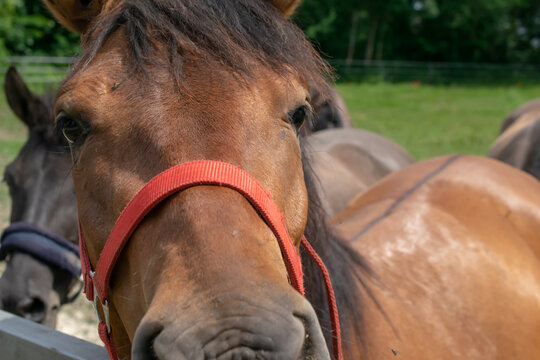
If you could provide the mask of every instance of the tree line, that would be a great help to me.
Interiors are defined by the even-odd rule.
[[[375,60],[435,61],[458,62],[537,63],[540,59],[540,0],[304,0],[299,10],[294,16],[294,20],[305,32],[324,56],[333,59],[361,60],[369,62]],[[39,0],[0,0],[0,56],[13,55],[40,55],[73,56],[79,49],[78,36],[66,30],[55,22]]]

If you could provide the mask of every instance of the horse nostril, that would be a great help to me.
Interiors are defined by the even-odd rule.
[[[46,306],[44,302],[40,299],[36,297],[31,298],[27,297],[20,301],[17,305],[16,311],[18,315],[32,321],[37,322],[41,322],[45,319],[46,311]]]
[[[154,341],[163,329],[163,325],[156,323],[143,323],[137,330],[135,336],[132,349],[132,360],[157,360],[159,359],[154,350]]]

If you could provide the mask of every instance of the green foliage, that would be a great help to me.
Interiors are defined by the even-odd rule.
[[[323,52],[333,58],[344,59],[350,51],[349,40],[354,33],[352,44],[356,49],[355,59],[379,59],[460,62],[516,62],[537,63],[540,59],[540,0],[331,0],[323,2],[316,0],[305,0],[295,18],[308,36],[316,42]],[[353,24],[356,14],[358,23],[354,32]]]
[[[337,59],[349,58],[372,60],[378,59],[458,62],[509,62],[536,63],[540,61],[540,0],[320,0],[304,0],[294,19],[323,53],[327,57]],[[47,55],[70,56],[79,51],[79,36],[58,25],[39,0],[0,0],[0,56],[11,55]]]
[[[41,1],[31,0],[0,0],[0,12],[2,15],[2,21],[0,21],[0,56],[13,55],[32,55],[71,56],[76,54],[79,49],[79,36],[65,29],[55,21],[42,4]]]

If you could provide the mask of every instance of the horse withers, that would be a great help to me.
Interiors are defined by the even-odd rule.
[[[509,164],[530,174],[540,180],[540,98],[529,102],[515,109],[504,121],[501,127],[500,134],[491,146],[488,152],[488,156],[499,160]]]
[[[7,71],[4,87],[8,102],[12,110],[28,129],[28,139],[15,159],[5,168],[4,179],[8,186],[11,199],[11,225],[3,232],[0,256],[7,261],[6,269],[0,280],[0,305],[5,310],[51,327],[55,327],[58,311],[61,305],[71,301],[77,294],[80,287],[80,268],[77,245],[76,208],[71,171],[71,158],[64,138],[55,132],[52,106],[54,99],[54,95],[38,97],[29,90],[13,66]]]
[[[113,358],[154,359],[329,359],[331,354],[348,359],[374,358],[455,359],[514,358],[535,360],[540,350],[538,341],[540,269],[532,248],[538,238],[540,199],[526,194],[540,194],[540,186],[528,176],[492,160],[451,157],[416,164],[391,175],[365,193],[334,224],[344,237],[338,237],[319,207],[313,175],[303,154],[298,132],[309,117],[309,84],[314,84],[324,94],[327,69],[301,31],[284,18],[298,5],[297,1],[236,0],[84,1],[45,1],[60,21],[83,34],[83,50],[57,97],[55,108],[57,125],[71,144],[75,190],[77,196],[87,297],[95,301],[102,320],[99,328]],[[340,315],[342,336],[335,325],[335,308],[326,309],[325,276],[315,271],[322,261],[311,261],[304,234],[327,265]],[[304,287],[297,253],[302,252]]]

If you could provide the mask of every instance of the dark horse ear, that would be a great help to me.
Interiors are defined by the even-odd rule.
[[[30,127],[34,127],[31,109],[34,103],[40,99],[30,91],[17,71],[12,65],[6,74],[4,86],[5,94],[9,105],[18,118],[19,118]]]
[[[81,34],[85,33],[93,19],[100,13],[104,5],[107,0],[42,0],[59,22],[69,29]],[[114,0],[109,2],[114,2]]]
[[[302,0],[271,0],[271,2],[278,10],[283,16],[287,18],[287,17],[291,16],[296,9],[300,4]]]

